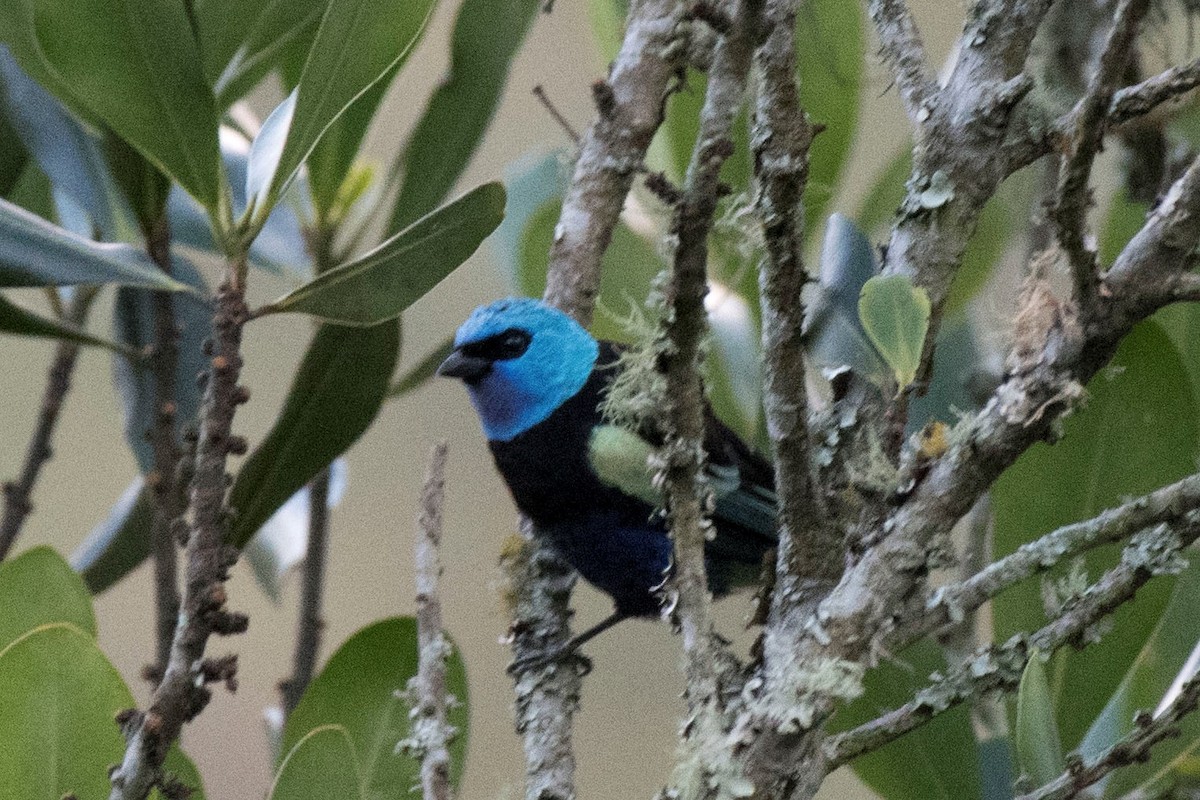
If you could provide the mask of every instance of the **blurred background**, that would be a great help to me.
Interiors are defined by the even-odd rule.
[[[462,650],[470,677],[471,731],[462,798],[517,798],[523,796],[523,761],[519,739],[513,732],[505,614],[499,601],[497,559],[502,539],[515,532],[516,513],[497,475],[465,393],[456,382],[435,380],[384,407],[372,430],[348,453],[349,481],[344,500],[334,514],[323,652],[326,656],[357,629],[378,618],[413,612],[412,544],[418,492],[431,444],[442,438],[451,443],[445,520],[443,600],[446,626]],[[651,797],[668,777],[682,708],[679,641],[665,624],[628,621],[587,646],[596,668],[586,680],[576,732],[580,797]],[[288,580],[278,606],[263,596],[243,562],[230,583],[231,608],[251,616],[249,634],[211,642],[211,654],[238,653],[240,686],[236,696],[218,691],[213,703],[184,734],[184,747],[201,769],[209,798],[255,797],[268,789],[272,767],[262,710],[279,702],[276,684],[290,672],[299,581]],[[55,441],[56,454],[35,490],[33,513],[16,550],[47,543],[69,555],[136,475],[111,386],[111,358],[101,349],[85,348]],[[591,120],[590,84],[606,72],[584,6],[559,0],[551,14],[541,14],[517,60],[493,125],[459,188],[503,178],[512,163],[571,144],[530,91],[538,84],[578,130]],[[245,381],[254,393],[235,425],[253,444],[263,436],[283,397],[313,329],[306,318],[279,314],[247,329]],[[486,245],[475,257],[405,314],[402,368],[414,363],[448,336],[474,306],[511,292]],[[446,0],[388,97],[370,135],[368,149],[382,164],[391,159],[447,65],[449,35],[458,3]],[[904,143],[908,129],[885,70],[873,56],[867,66],[859,131],[842,188],[829,210],[854,210],[874,177]],[[5,373],[0,411],[0,477],[16,475],[32,428],[54,344],[6,336],[0,340]],[[143,701],[148,688],[135,677],[153,655],[150,564],[97,599],[101,645]],[[959,3],[913,0],[912,4],[935,61],[945,59],[964,13]],[[719,629],[745,647],[751,638],[743,629],[750,602],[743,595],[717,604]],[[577,627],[586,627],[609,612],[608,601],[583,584],[576,592]],[[870,796],[845,770],[828,783],[825,798]],[[260,272],[253,275],[252,298],[269,300],[289,287]],[[252,99],[256,111],[264,117],[280,98],[278,90],[266,86]],[[110,304],[98,303],[91,326],[106,331]]]

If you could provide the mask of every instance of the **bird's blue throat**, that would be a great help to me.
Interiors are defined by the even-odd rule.
[[[530,346],[520,357],[495,361],[486,375],[467,385],[471,400],[480,418],[485,435],[491,441],[509,441],[544,420],[586,384],[600,351],[595,339],[571,317],[538,301],[524,298],[509,298],[477,309],[459,329],[454,342],[458,348],[516,328],[532,334]]]

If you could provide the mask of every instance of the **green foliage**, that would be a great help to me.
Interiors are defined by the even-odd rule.
[[[230,505],[238,511],[229,539],[240,548],[282,504],[352,444],[370,426],[385,398],[400,346],[399,324],[393,321],[365,329],[324,325],[318,330],[298,370],[282,410],[268,435],[253,451],[240,470],[230,495]]]
[[[311,730],[293,746],[280,766],[269,795],[270,800],[324,800],[328,798],[343,798],[347,800],[359,800],[364,797],[360,786],[358,760],[353,743],[344,727],[337,725],[325,725]]]
[[[906,275],[874,276],[864,284],[860,294],[858,309],[863,327],[874,346],[892,370],[894,377],[902,390],[915,379],[929,326],[930,310],[929,298],[923,288],[915,286]]]
[[[404,174],[386,229],[392,232],[401,230],[433,209],[445,197],[461,174],[478,145],[503,91],[510,63],[524,40],[541,4],[538,0],[465,0],[459,10],[452,38],[449,72],[432,95],[419,122],[394,170]]]
[[[1104,509],[1178,479],[1194,471],[1198,443],[1196,401],[1179,356],[1164,332],[1155,323],[1143,323],[1126,338],[1110,366],[1090,381],[1087,405],[1065,421],[1062,440],[1052,446],[1038,443],[998,480],[993,491],[996,557],[1007,555],[1025,542],[1062,525],[1093,516]],[[1116,610],[1111,632],[1082,652],[1061,652],[1050,661],[1049,680],[1064,748],[1074,748],[1103,708],[1153,631],[1147,620],[1158,620],[1171,596],[1173,579],[1158,578],[1139,591],[1134,601]],[[1001,642],[1018,631],[1037,629],[1047,621],[1037,581],[1028,581],[999,596],[994,603],[995,635]],[[1081,565],[1091,580],[1116,562],[1118,547],[1094,550]],[[1060,597],[1070,594],[1082,581],[1078,573],[1073,580],[1064,567],[1051,573]]]
[[[0,295],[0,332],[26,336],[43,337],[72,341],[80,344],[103,347],[113,350],[125,357],[135,354],[118,343],[91,335],[76,326],[60,320],[44,317],[29,311]]]
[[[1018,761],[1022,774],[1029,777],[1035,786],[1044,785],[1062,774],[1066,767],[1063,756],[1061,742],[1055,718],[1055,703],[1052,696],[1042,656],[1035,651],[1031,656],[1023,672],[1018,690],[1015,735]]]
[[[434,375],[438,367],[450,354],[454,348],[453,338],[444,341],[400,377],[388,390],[388,399],[401,397],[417,388]]]
[[[406,616],[379,621],[358,631],[340,647],[312,683],[288,719],[283,732],[283,751],[289,753],[313,731],[336,727],[348,734],[357,758],[359,781],[364,797],[400,797],[419,781],[419,763],[405,752],[396,752],[396,745],[410,734],[409,702],[402,692],[417,671],[418,655],[415,620]],[[449,722],[460,733],[450,745],[452,782],[457,783],[461,775],[466,748],[468,703],[465,667],[456,647],[452,650],[447,665],[446,688],[457,701],[449,709]]]
[[[432,0],[330,0],[308,55],[296,89],[269,117],[251,148],[247,193],[252,210],[251,230],[257,231],[283,191],[326,133],[363,96],[398,69],[423,30],[433,6]],[[320,189],[313,194],[319,203],[331,201],[352,157],[370,116],[359,106],[354,127],[341,130],[338,149],[322,158]]]
[[[87,119],[101,121],[135,147],[211,211],[216,206],[220,192],[220,172],[216,134],[218,121],[212,95],[203,77],[199,53],[182,3],[135,4],[129,0],[16,0],[0,7],[0,31],[20,64],[35,79]]]
[[[261,309],[259,313],[303,312],[327,321],[345,325],[370,326],[395,318],[466,260],[502,220],[505,199],[504,190],[498,183],[489,183],[479,187],[455,201],[428,215],[364,255],[327,272]]]
[[[81,579],[59,555],[49,547],[42,546],[31,549],[10,560],[0,563],[0,605],[5,611],[0,617],[0,652],[24,634],[40,626],[56,623],[67,623],[93,637],[96,635],[96,625],[90,597]]]

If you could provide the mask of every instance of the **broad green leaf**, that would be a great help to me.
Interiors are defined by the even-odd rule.
[[[388,399],[398,398],[414,390],[422,385],[435,374],[437,368],[450,354],[454,348],[453,338],[449,338],[442,343],[401,376],[388,390]]]
[[[262,130],[251,151],[247,190],[255,227],[262,221],[303,162],[309,157],[323,135],[347,109],[376,83],[385,79],[404,59],[420,35],[433,8],[433,0],[330,0],[312,45],[298,87],[270,117]]]
[[[1178,578],[1168,606],[1117,689],[1089,729],[1080,746],[1080,751],[1085,759],[1094,759],[1134,729],[1135,714],[1139,711],[1155,711],[1179,677],[1188,678],[1180,671],[1195,666],[1196,647],[1200,639],[1200,615],[1195,612],[1196,598],[1200,592],[1200,563],[1192,557],[1190,565]],[[1169,782],[1176,771],[1194,775],[1200,748],[1200,719],[1192,717],[1183,722],[1180,736],[1155,746],[1148,763],[1129,766],[1116,773],[1105,788],[1105,797],[1118,797],[1137,787],[1156,789]]]
[[[875,275],[878,269],[870,242],[850,220],[835,212],[827,221],[820,260],[819,282],[810,304],[809,317],[805,330],[806,348],[817,363],[826,368],[849,366],[859,375],[876,380],[885,378],[889,371],[865,333],[859,312],[859,299],[863,285]]]
[[[901,389],[907,387],[915,378],[929,325],[930,303],[924,289],[915,286],[906,275],[874,276],[864,284],[859,299],[859,314],[863,327],[874,346],[890,367]]]
[[[113,283],[174,291],[186,289],[185,285],[169,278],[141,251],[129,245],[94,242],[52,224],[8,201],[0,200],[0,287],[17,287]]]
[[[358,631],[339,648],[309,687],[285,724],[282,749],[289,752],[311,730],[330,725],[342,726],[349,735],[358,756],[364,794],[369,797],[401,797],[419,781],[419,763],[409,755],[395,752],[396,743],[410,735],[409,703],[397,694],[416,673],[418,657],[415,620],[407,616],[379,621]],[[457,783],[461,776],[466,749],[468,718],[468,699],[465,666],[457,648],[453,648],[447,663],[446,687],[457,700],[448,711],[449,722],[460,732],[450,745],[452,782]]]
[[[1043,660],[1038,651],[1033,652],[1023,672],[1018,690],[1015,734],[1017,754],[1022,774],[1030,778],[1034,786],[1041,786],[1060,776],[1066,767],[1055,717],[1055,703],[1051,693]]]
[[[203,342],[212,335],[213,311],[209,303],[200,298],[209,295],[203,279],[195,267],[178,253],[172,253],[172,276],[196,289],[197,294],[181,293],[171,297],[175,325],[178,330],[174,401],[176,407],[175,428],[178,441],[184,426],[196,420],[202,397],[195,378],[209,366],[202,351]],[[128,357],[116,356],[113,361],[113,381],[120,400],[125,437],[143,475],[154,469],[153,448],[147,434],[153,427],[157,418],[158,401],[151,361],[145,359],[133,364]],[[155,344],[156,301],[153,293],[143,289],[122,288],[115,295],[113,319],[115,337],[121,344],[137,353],[142,353]]]
[[[431,96],[401,158],[393,169],[403,171],[403,182],[392,209],[387,231],[397,232],[438,206],[462,173],[483,136],[505,86],[511,61],[524,40],[541,4],[538,0],[465,0],[458,13],[452,39],[449,72]]]
[[[29,160],[29,155],[4,113],[0,113],[0,198],[8,198],[24,171]]]
[[[367,253],[323,274],[260,310],[260,314],[290,312],[308,313],[326,321],[355,326],[374,325],[398,316],[468,258],[501,221],[505,199],[504,190],[499,183],[488,183],[428,215]]]
[[[944,321],[939,329],[929,386],[924,394],[911,398],[905,434],[910,435],[920,430],[930,421],[937,420],[953,426],[962,413],[979,407],[986,399],[992,388],[990,374],[977,346],[975,330],[967,315],[959,315]]]
[[[74,109],[99,119],[179,183],[208,209],[215,209],[220,192],[220,172],[217,145],[217,115],[210,89],[203,78],[199,53],[182,3],[137,3],[130,0],[15,0],[0,5],[0,29],[18,62],[35,79]]]
[[[75,200],[88,215],[94,228],[108,241],[130,240],[136,233],[131,211],[118,190],[101,150],[100,142],[51,95],[24,72],[5,47],[0,46],[0,104],[25,148],[53,183],[56,191],[64,192]]]
[[[311,500],[311,482],[285,502],[261,527],[245,546],[243,555],[250,565],[260,589],[274,602],[279,603],[284,579],[288,572],[302,562],[306,555],[310,522]],[[347,476],[346,460],[338,457],[329,467],[330,476],[327,506],[331,510],[340,502],[346,488]]]
[[[92,635],[64,622],[36,628],[0,650],[0,800],[56,799],[71,793],[83,800],[106,797],[110,790],[108,767],[120,761],[126,745],[114,718],[117,712],[134,706],[133,698],[121,678],[96,645]],[[184,778],[198,779],[195,769],[175,747],[167,758],[168,768]],[[198,782],[188,784],[196,790],[190,797],[203,800]]]
[[[1198,442],[1196,401],[1177,352],[1161,329],[1152,322],[1140,325],[1124,340],[1111,365],[1088,383],[1089,402],[1063,422],[1063,437],[1056,445],[1036,444],[1002,475],[993,488],[996,558],[1007,556],[1022,544],[1065,524],[1089,518],[1101,511],[1194,472]],[[1171,595],[1174,579],[1161,577],[1150,582],[1112,616],[1113,628],[1100,642],[1077,652],[1060,652],[1051,662],[1049,677],[1064,749],[1074,749],[1113,693],[1150,634]],[[1005,592],[994,600],[995,638],[1001,642],[1020,631],[1037,629],[1046,623],[1039,581],[1031,579]],[[1094,581],[1119,558],[1119,547],[1109,546],[1090,553],[1085,560],[1088,581]],[[1051,579],[1060,582],[1068,571],[1066,566],[1051,572]]]
[[[18,556],[0,564],[0,607],[5,611],[0,616],[0,651],[24,634],[40,626],[52,623],[69,623],[92,637],[96,636],[96,624],[90,596],[83,582],[62,557],[49,547],[39,546],[24,552]]]
[[[353,800],[364,798],[359,769],[359,757],[345,728],[339,725],[326,725],[312,729],[290,749],[280,766],[269,795],[270,800],[326,800],[330,798]]]
[[[373,421],[385,399],[401,341],[399,322],[391,321],[368,329],[324,325],[318,330],[296,374],[285,403],[269,433],[242,465],[230,494],[230,504],[238,513],[229,537],[234,546],[243,547],[276,510],[358,439]]]
[[[960,705],[891,743],[852,762],[850,766],[865,783],[886,800],[956,800],[980,797],[980,767],[967,706]],[[926,686],[932,673],[945,671],[945,663],[941,649],[929,641],[922,641],[904,651],[894,660],[886,661],[866,674],[864,695],[837,712],[832,723],[833,730],[844,730],[866,722],[884,712],[908,702],[918,690]]]
[[[193,7],[205,73],[216,97],[217,108],[224,109],[253,89],[268,73],[277,67],[288,46],[301,45],[307,53],[328,4],[326,0],[196,0]]]
[[[55,210],[50,181],[37,164],[31,159],[26,164],[21,174],[11,189],[4,197],[15,205],[28,211],[39,217],[49,220],[55,219]]]
[[[52,338],[111,349],[126,358],[139,355],[118,343],[88,334],[85,330],[67,322],[46,317],[31,312],[0,295],[0,332],[19,335]]]
[[[140,474],[122,494],[103,521],[94,528],[71,556],[70,561],[72,568],[80,574],[90,592],[97,595],[109,588],[134,569],[149,556],[151,531],[153,522],[153,499],[149,490],[145,489]]]

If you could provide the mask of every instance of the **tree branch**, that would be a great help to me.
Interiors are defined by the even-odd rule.
[[[1138,590],[1155,575],[1176,573],[1183,567],[1182,550],[1200,537],[1200,512],[1193,511],[1173,523],[1163,523],[1136,536],[1124,550],[1120,562],[1069,604],[1057,618],[1029,636],[1017,635],[999,647],[984,648],[936,683],[919,692],[914,700],[869,722],[827,739],[825,746],[831,769],[877,749],[974,696],[997,690],[1011,691],[1017,687],[1026,662],[1033,651],[1048,655],[1067,643],[1082,647],[1098,639],[1092,626],[1133,598]]]
[[[894,76],[905,109],[914,127],[920,129],[929,117],[931,100],[937,92],[937,85],[929,76],[928,58],[918,29],[905,0],[871,0],[867,7],[875,26],[884,59],[892,63]]]
[[[447,449],[446,442],[440,442],[433,449],[422,493],[415,553],[417,625],[419,654],[418,671],[408,688],[416,700],[412,715],[412,734],[408,744],[420,759],[423,800],[451,800],[449,744],[456,732],[447,719],[446,661],[450,647],[443,634],[439,585],[442,568],[439,555],[442,532],[442,517]]]
[[[662,121],[669,81],[683,67],[686,48],[681,32],[684,5],[678,0],[634,0],[630,6],[623,43],[606,81],[599,81],[592,87],[599,115],[584,137],[572,179],[563,200],[562,209],[550,253],[545,299],[585,323],[590,321],[599,289],[600,263],[628,193],[654,135]]]
[[[1173,524],[1200,506],[1200,475],[1194,475],[1117,507],[1105,511],[1092,519],[1064,526],[1035,540],[1021,545],[1016,552],[990,564],[963,581],[944,586],[934,591],[926,601],[926,612],[918,616],[910,616],[898,625],[888,638],[888,649],[901,650],[923,636],[956,624],[1006,589],[1030,577],[1047,571],[1057,564],[1102,545],[1123,541],[1139,531],[1162,523]]]
[[[1174,66],[1137,84],[1120,89],[1113,96],[1107,112],[1107,125],[1117,126],[1149,113],[1163,103],[1179,97],[1200,85],[1200,57],[1184,65]]]
[[[292,676],[281,683],[285,717],[295,709],[314,674],[320,650],[323,627],[322,601],[327,557],[330,514],[329,501],[331,473],[327,466],[309,484],[309,522],[300,601],[300,610],[294,655]]]
[[[123,712],[120,720],[128,742],[123,762],[111,771],[111,800],[141,800],[163,779],[162,764],[171,745],[178,737],[183,725],[201,712],[211,697],[207,684],[222,680],[230,690],[236,688],[236,657],[204,659],[205,646],[211,634],[228,635],[246,631],[248,618],[225,609],[227,571],[236,561],[238,552],[224,541],[228,522],[226,463],[230,452],[244,452],[245,440],[232,434],[232,424],[237,406],[249,399],[247,391],[237,383],[243,361],[240,352],[243,325],[249,316],[244,297],[245,260],[227,263],[227,277],[218,289],[210,363],[201,410],[193,480],[189,503],[190,517],[183,602],[165,675],[153,693],[148,711]]]
[[[1073,130],[1068,142],[1068,151],[1061,164],[1056,202],[1050,212],[1059,245],[1067,256],[1075,282],[1075,301],[1082,306],[1092,302],[1098,281],[1096,253],[1086,242],[1087,223],[1086,216],[1092,201],[1089,184],[1092,165],[1102,143],[1109,108],[1131,56],[1132,47],[1141,19],[1149,8],[1150,0],[1122,0],[1118,6],[1112,26],[1084,96],[1079,102],[1073,115]]]
[[[166,671],[178,618],[180,601],[177,572],[177,547],[174,524],[186,509],[186,496],[178,474],[181,455],[176,436],[178,341],[179,335],[174,312],[173,292],[162,291],[151,294],[154,311],[154,350],[150,365],[154,381],[155,401],[154,425],[148,433],[153,450],[154,470],[146,479],[155,504],[151,533],[154,561],[156,632],[156,659],[153,672],[157,681]],[[160,269],[168,275],[173,273],[170,249],[171,231],[165,213],[147,234],[147,251]]]
[[[1200,700],[1200,679],[1194,677],[1183,684],[1179,694],[1164,711],[1156,716],[1142,710],[1135,717],[1135,729],[1095,759],[1085,764],[1077,754],[1068,757],[1067,771],[1058,778],[1032,792],[1018,796],[1015,800],[1068,800],[1077,796],[1088,787],[1094,785],[1118,768],[1147,761],[1153,747],[1162,741],[1179,736],[1179,726],[1186,716],[1195,711]]]
[[[3,515],[0,519],[0,562],[7,556],[33,506],[30,498],[42,468],[52,455],[50,442],[66,396],[70,388],[71,378],[81,345],[64,339],[57,344],[43,394],[37,423],[30,441],[21,472],[17,480],[3,484],[4,504]],[[95,292],[91,287],[77,287],[65,320],[77,327],[82,327]]]

